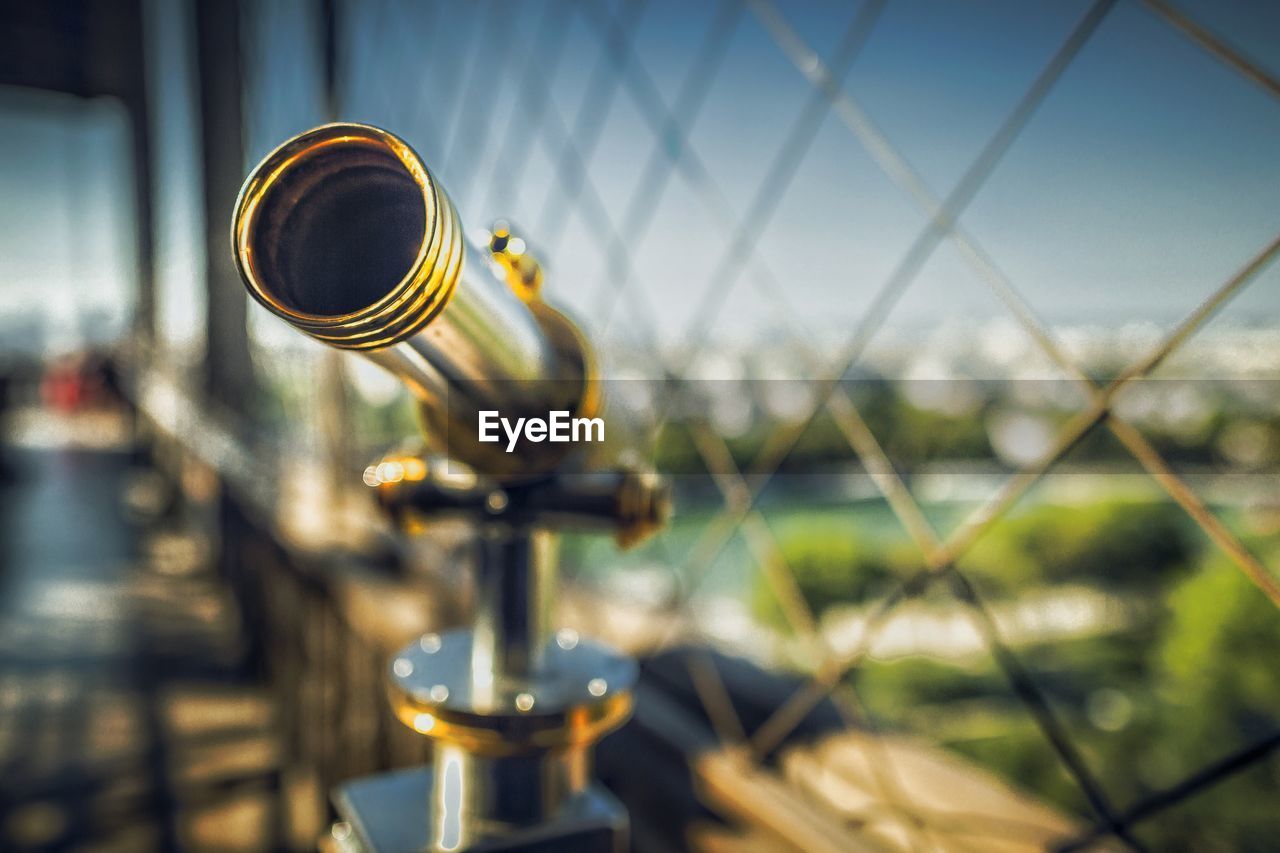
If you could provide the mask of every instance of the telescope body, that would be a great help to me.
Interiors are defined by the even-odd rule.
[[[441,451],[487,475],[506,480],[538,475],[552,469],[571,448],[559,443],[525,444],[517,455],[478,440],[478,412],[492,410],[512,419],[542,417],[555,410],[591,417],[597,398],[589,348],[572,323],[537,299],[536,288],[517,278],[524,249],[517,240],[503,239],[500,249],[475,247],[466,237],[454,207],[418,156],[404,141],[376,127],[344,123],[321,126],[291,139],[269,154],[245,182],[237,206],[231,234],[237,266],[250,294],[265,308],[311,337],[335,347],[357,351],[398,376],[418,400],[427,436]]]
[[[624,546],[644,537],[666,520],[668,495],[657,479],[633,470],[584,472],[564,464],[575,443],[538,440],[485,441],[481,413],[491,423],[560,423],[563,415],[589,422],[598,411],[599,397],[590,348],[572,323],[539,299],[541,272],[518,238],[496,225],[483,247],[468,242],[452,204],[412,148],[390,133],[364,124],[330,124],[298,135],[275,150],[252,172],[241,192],[231,230],[236,264],[249,292],[258,303],[317,341],[361,354],[397,375],[416,397],[428,442],[476,474],[460,478],[417,457],[388,460],[365,471],[391,515],[462,516],[477,522],[475,612],[472,627],[425,635],[397,653],[386,675],[396,717],[436,745],[432,768],[347,782],[335,793],[339,809],[365,850],[621,849],[627,830],[626,810],[590,776],[593,743],[629,718],[638,670],[633,660],[552,624],[556,527],[609,528]]]

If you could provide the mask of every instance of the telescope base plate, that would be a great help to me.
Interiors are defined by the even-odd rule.
[[[350,835],[342,841],[343,849],[368,853],[396,853],[431,850],[431,828],[433,824],[433,779],[430,767],[421,767],[357,779],[339,786],[334,793],[335,806],[340,816],[351,828]],[[626,809],[600,784],[594,783],[567,801],[557,814],[540,823],[480,840],[471,845],[455,848],[473,853],[495,853],[499,851],[525,851],[529,853],[622,853],[627,843],[629,824]]]

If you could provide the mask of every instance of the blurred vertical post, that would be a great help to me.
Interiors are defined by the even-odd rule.
[[[249,349],[246,302],[229,249],[229,227],[245,162],[242,128],[242,77],[239,10],[238,0],[195,0],[194,7],[200,132],[202,196],[204,221],[206,313],[205,320],[206,346],[202,380],[209,411],[243,421],[254,397],[254,378]],[[244,531],[240,512],[226,489],[220,489],[217,500],[216,564],[222,577],[235,578],[241,570],[239,557]],[[239,602],[245,615],[249,660],[264,661],[266,631],[260,605],[242,593]]]
[[[335,514],[333,530],[341,536],[345,532],[346,514],[340,511],[348,488],[348,467],[352,450],[348,437],[351,433],[351,415],[343,365],[344,353],[326,347],[320,356],[317,413],[326,491]],[[337,89],[338,60],[337,39],[338,18],[335,0],[317,0],[318,27],[323,77],[323,102],[326,122],[337,121],[339,111]]]
[[[153,341],[155,329],[154,233],[147,94],[144,85],[142,22],[141,4],[137,2],[115,3],[108,9],[99,8],[98,14],[104,19],[114,19],[121,48],[118,55],[100,58],[97,64],[103,67],[102,76],[120,75],[124,78],[117,81],[130,119],[131,131],[131,149],[134,183],[134,210],[137,259],[136,269],[137,297],[133,326],[146,343]],[[130,62],[120,62],[121,56],[131,56]]]
[[[239,4],[222,0],[195,0],[206,251],[206,283],[208,306],[206,321],[207,350],[204,381],[208,397],[240,414],[244,414],[253,380],[246,322],[246,300],[228,248],[228,228],[245,165],[242,132],[241,95],[242,91]]]

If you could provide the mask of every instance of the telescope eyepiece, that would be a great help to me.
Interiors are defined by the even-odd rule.
[[[394,153],[377,145],[343,147],[321,146],[305,152],[265,190],[255,216],[259,219],[250,243],[251,274],[261,289],[284,307],[299,314],[329,316],[350,315],[375,304],[394,290],[413,269],[426,235],[426,208],[420,187]]]

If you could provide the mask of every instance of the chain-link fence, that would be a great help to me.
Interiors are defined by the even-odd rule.
[[[1052,114],[1053,99],[1124,104],[1115,56],[1148,62],[1157,43],[1166,51],[1168,96],[1195,112],[1218,96],[1236,98],[1244,121],[1221,132],[1247,141],[1274,129],[1278,77],[1181,7],[1157,0],[1037,8],[943,10],[875,1],[798,10],[761,0],[692,4],[578,2],[449,4],[342,0],[313,5],[249,2],[245,38],[247,150],[254,159],[292,133],[330,117],[381,124],[414,143],[473,226],[502,216],[516,222],[549,267],[550,289],[570,304],[605,351],[607,377],[646,377],[657,384],[650,447],[658,457],[673,439],[671,421],[719,494],[644,556],[676,573],[667,609],[697,608],[700,592],[727,561],[756,578],[808,684],[747,732],[710,667],[692,652],[689,672],[723,741],[762,763],[818,703],[831,699],[856,729],[910,727],[907,713],[869,695],[861,674],[893,620],[922,602],[963,613],[983,659],[1021,709],[1009,727],[1035,727],[1073,790],[1034,792],[1085,812],[1083,828],[1062,850],[1103,842],[1142,848],[1169,838],[1143,829],[1237,773],[1261,774],[1260,790],[1276,791],[1277,719],[1250,711],[1236,738],[1187,771],[1180,762],[1133,787],[1111,783],[1122,771],[1082,739],[1048,646],[1014,641],[989,577],[969,571],[969,560],[1081,446],[1104,440],[1132,460],[1252,585],[1230,595],[1280,604],[1272,538],[1239,532],[1240,513],[1221,510],[1126,413],[1122,398],[1154,375],[1229,303],[1268,271],[1280,247],[1273,219],[1237,229],[1229,216],[1204,225],[1204,250],[1230,274],[1201,281],[1193,308],[1187,286],[1142,290],[1149,314],[1113,307],[1099,284],[1098,311],[1113,327],[1132,319],[1169,320],[1158,330],[1119,336],[1125,362],[1101,371],[1081,360],[1085,348],[1062,324],[1043,320],[1026,291],[1062,306],[1053,284],[1029,287],[1005,270],[1037,270],[1024,256],[1095,255],[1094,274],[1122,254],[1102,246],[1022,247],[991,226],[994,207],[1051,221],[1059,184],[993,182],[1008,167],[1017,178],[1060,170],[1042,136],[1080,116]],[[1027,361],[1080,401],[981,495],[942,515],[919,495],[922,481],[896,453],[856,379],[914,287],[941,307],[918,314],[917,342],[950,322],[944,288],[954,279],[994,297],[1001,333],[1021,346],[1002,379],[1018,380]],[[780,533],[779,500],[767,499],[819,427],[834,430],[860,475],[915,550],[891,562],[892,578],[863,597],[844,642],[835,642]],[[751,351],[777,367],[764,378],[804,380],[804,409],[773,418],[747,453],[712,413],[691,417],[700,380]],[[939,84],[941,94],[894,88],[892,53],[945,77],[947,60],[983,66],[982,50],[1013,50],[990,36],[1003,23],[1026,42],[996,77]],[[1150,220],[1111,238],[1141,242],[1162,225],[1154,209],[1187,198],[1233,154],[1207,150],[1183,188],[1152,194]],[[1155,126],[1144,144],[1107,146],[1103,121],[1093,128],[1104,158],[1157,158],[1179,129]],[[1156,750],[1155,728],[1106,721],[1123,696],[1087,690],[1104,732],[1124,726],[1135,751]],[[943,816],[915,810],[910,790],[889,791],[883,799],[910,820],[915,844],[946,831]],[[932,125],[941,146],[921,145],[928,122],[900,106],[916,96],[931,110],[948,97],[961,99]],[[1019,144],[1048,110],[1050,128],[1026,151]],[[1243,235],[1264,234],[1251,251],[1227,257]],[[1275,622],[1249,642],[1275,643]],[[900,786],[890,765],[878,777],[881,786]],[[689,640],[688,622],[663,639]],[[873,235],[877,253],[858,240],[859,228]],[[1121,644],[1140,645],[1150,637],[1128,634]],[[1204,91],[1175,90],[1203,78]],[[1159,257],[1135,262],[1163,271]]]

